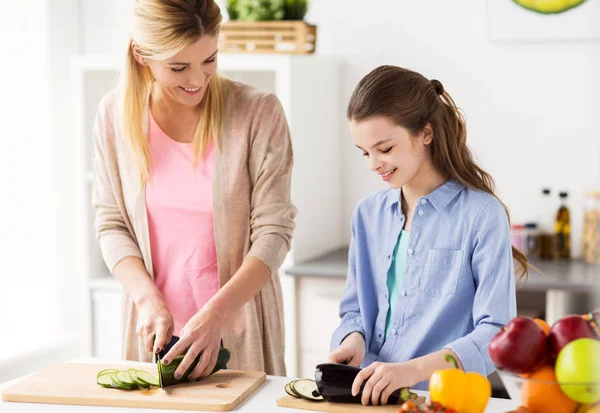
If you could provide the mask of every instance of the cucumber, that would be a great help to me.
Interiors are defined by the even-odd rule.
[[[134,383],[138,386],[146,389],[150,387],[150,385],[143,381],[139,379],[138,375],[141,371],[131,368],[127,370],[127,372],[131,379],[133,383]]]
[[[158,380],[146,371],[129,368],[127,371],[114,369],[104,369],[97,374],[97,384],[107,388],[114,388],[124,390],[135,390],[139,388],[147,389],[151,387],[155,387],[159,385]]]
[[[301,398],[308,400],[315,401],[324,401],[323,397],[319,393],[315,380],[306,379],[302,379],[290,383],[290,389],[295,393]]]
[[[119,371],[118,369],[102,369],[97,375],[97,379],[99,379],[101,375],[102,376],[109,373],[115,373]]]
[[[102,386],[107,388],[111,388],[112,386],[112,376],[113,372],[108,372],[108,373],[101,375],[100,374],[97,378],[97,383]]]
[[[136,371],[138,380],[144,383],[149,387],[155,387],[159,386],[159,383],[156,378],[147,372],[142,370],[138,370]]]
[[[129,375],[126,371],[120,371],[116,373],[112,373],[111,378],[113,387],[118,389],[127,390],[132,390],[138,387],[131,379]]]
[[[196,357],[182,377],[178,380],[174,378],[175,372],[184,358],[184,355],[179,355],[167,365],[164,365],[161,360],[157,362],[158,366],[159,381],[162,387],[166,387],[172,385],[181,383],[187,381],[189,376],[200,360],[200,356]],[[216,364],[211,374],[211,375],[224,368],[229,360],[230,358],[230,351],[225,348],[220,348]]]

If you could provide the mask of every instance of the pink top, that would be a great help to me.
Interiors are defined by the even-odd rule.
[[[180,143],[170,138],[159,126],[149,110],[149,122],[148,133],[151,161],[151,169],[145,192],[152,260],[155,282],[161,292],[174,319],[174,334],[179,336],[182,328],[193,315],[198,312],[219,289],[218,271],[213,223],[212,186],[214,158],[214,146],[211,146],[197,168],[195,169],[192,143]]]

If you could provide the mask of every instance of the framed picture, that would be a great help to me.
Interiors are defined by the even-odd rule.
[[[488,0],[487,7],[487,20],[488,36],[491,41],[504,42],[535,41],[586,40],[600,40],[600,0]]]

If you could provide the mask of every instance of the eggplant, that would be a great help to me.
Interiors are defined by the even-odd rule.
[[[352,396],[352,385],[357,375],[362,369],[344,364],[330,363],[324,363],[316,366],[315,379],[319,393],[326,401],[338,403],[361,403],[361,399],[366,381],[362,384],[360,392],[357,396]],[[407,388],[402,388],[393,392],[389,397],[387,403],[388,405],[401,404],[409,400],[416,400],[417,394],[412,392]]]

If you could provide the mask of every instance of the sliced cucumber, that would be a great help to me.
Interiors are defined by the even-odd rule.
[[[112,386],[119,389],[126,390],[132,390],[138,387],[131,379],[129,375],[126,371],[120,371],[116,373],[112,373],[111,379],[112,381]]]
[[[97,383],[102,386],[107,388],[111,388],[112,386],[112,376],[113,372],[108,372],[106,373],[98,376],[97,379]]]
[[[146,385],[155,387],[159,386],[159,383],[157,379],[149,373],[145,371],[141,370],[136,370],[138,380],[146,384]]]
[[[156,378],[146,371],[130,368],[126,370],[108,369],[101,370],[97,375],[97,383],[102,386],[108,388],[114,388],[124,390],[134,390],[140,388],[146,389],[158,386],[159,384]]]
[[[302,398],[313,401],[323,401],[323,398],[319,392],[315,381],[308,379],[302,379],[290,383],[290,387],[292,391]]]
[[[144,388],[148,388],[151,386],[150,385],[143,381],[139,379],[138,375],[141,371],[131,368],[127,370],[127,372],[131,379],[133,383],[134,383],[140,387]]]
[[[97,375],[97,379],[99,379],[101,375],[102,376],[109,373],[114,373],[118,372],[118,369],[102,369]]]

